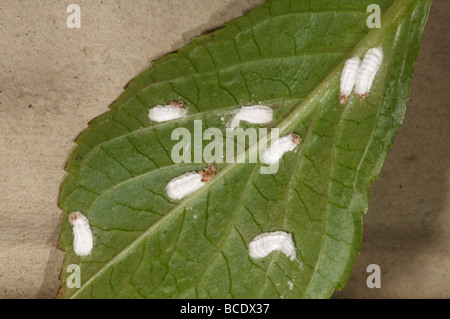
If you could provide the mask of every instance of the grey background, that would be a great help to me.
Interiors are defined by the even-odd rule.
[[[262,0],[206,0],[62,1],[2,0],[0,7],[0,214],[0,298],[54,298],[59,285],[58,277],[63,256],[56,246],[62,214],[57,205],[60,184],[66,174],[63,168],[68,155],[74,145],[73,141],[92,118],[106,111],[128,81],[147,68],[154,58],[175,50],[188,42],[190,38],[222,25],[225,21],[243,14],[261,4]],[[434,0],[416,66],[406,118],[395,140],[379,178],[371,187],[369,211],[364,219],[364,237],[361,251],[347,285],[335,298],[450,298],[449,276],[450,256],[449,143],[445,140],[449,135],[449,41],[450,1]],[[66,8],[71,2],[82,6],[82,29],[67,29],[66,24]],[[381,266],[381,289],[368,289],[366,285],[366,266],[373,263]]]

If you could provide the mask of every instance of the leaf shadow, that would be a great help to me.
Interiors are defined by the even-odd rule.
[[[62,220],[65,214],[61,213],[55,226],[48,239],[45,246],[50,250],[50,253],[44,268],[44,277],[40,286],[34,298],[43,299],[53,299],[56,295],[59,288],[59,279],[55,281],[55,278],[59,277],[63,263],[64,254],[57,246]]]

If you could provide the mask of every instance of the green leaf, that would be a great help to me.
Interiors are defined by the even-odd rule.
[[[108,112],[94,119],[76,141],[77,145],[65,166],[69,174],[62,184],[59,205],[65,211],[59,243],[66,254],[61,277],[60,297],[85,298],[326,298],[345,285],[361,245],[362,218],[368,207],[368,185],[377,178],[386,155],[405,113],[414,64],[431,3],[427,0],[326,0],[279,0],[269,1],[243,17],[228,22],[225,28],[195,39],[176,53],[161,58],[130,83]],[[205,163],[191,164],[174,164],[170,156],[172,147],[179,142],[170,140],[174,128],[185,127],[192,132],[194,120],[202,120],[203,128],[214,127],[226,131],[221,117],[228,118],[233,110],[243,105],[259,102],[276,105],[272,127],[279,127],[281,136],[294,131],[304,138],[297,151],[284,154],[277,174],[261,175],[259,163],[237,163],[219,164],[216,176],[197,192],[180,201],[171,201],[164,188],[173,177],[205,167]],[[345,60],[355,55],[362,57],[369,48],[382,45],[384,52],[384,59],[368,98],[362,102],[353,95],[344,107],[338,100],[340,74]],[[276,251],[261,259],[251,259],[248,254],[248,244],[259,233],[282,230],[293,234],[298,260],[293,262],[282,253]],[[72,251],[73,233],[67,215],[77,209],[88,217],[94,234],[94,247],[91,255],[81,258]],[[148,107],[179,99],[184,100],[189,110],[187,118],[161,123],[151,123],[148,117]],[[378,2],[382,10],[381,28],[369,30],[366,25],[367,5]],[[81,270],[81,288],[71,288],[65,284],[71,273],[66,271],[69,264],[78,264]]]

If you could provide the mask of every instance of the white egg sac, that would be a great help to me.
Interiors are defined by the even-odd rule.
[[[234,128],[239,127],[240,121],[245,121],[254,124],[263,124],[271,122],[273,119],[273,110],[269,106],[261,105],[255,105],[253,106],[244,106],[234,112],[234,115],[230,122],[229,127]]]
[[[355,85],[357,74],[359,70],[361,61],[358,57],[354,57],[349,59],[345,62],[343,70],[341,74],[340,83],[340,89],[339,100],[341,104],[347,103],[349,95],[350,95]]]
[[[295,148],[302,140],[299,135],[293,133],[282,137],[272,143],[266,150],[262,155],[261,160],[264,164],[271,165],[278,162],[285,153],[289,151],[293,151]]]
[[[73,232],[74,236],[73,245],[74,252],[79,256],[86,256],[90,254],[92,250],[93,246],[93,234],[90,227],[89,221],[80,211],[74,211],[69,216],[69,220],[73,227]]]
[[[370,92],[374,79],[381,65],[383,58],[383,51],[381,47],[375,47],[377,48],[372,48],[367,51],[361,63],[356,79],[354,94],[363,100],[367,97]]]
[[[293,261],[296,257],[296,249],[292,239],[292,235],[283,231],[276,231],[274,232],[269,232],[261,234],[255,237],[249,244],[249,253],[250,257],[255,258],[261,258],[265,257],[269,254],[274,251],[281,251]]]
[[[184,102],[180,101],[173,101],[168,105],[158,105],[150,109],[148,115],[151,120],[157,122],[162,122],[180,118],[186,116],[187,111],[184,107]]]
[[[190,172],[185,174],[184,174],[173,179],[167,184],[166,188],[168,196],[172,199],[178,200],[183,198],[189,195],[194,192],[206,183],[202,180],[202,175],[198,172]]]
[[[176,200],[181,199],[191,194],[204,185],[214,176],[216,169],[214,165],[208,165],[203,171],[199,172],[189,172],[177,177],[173,179],[167,184],[166,189],[168,196],[172,199]]]

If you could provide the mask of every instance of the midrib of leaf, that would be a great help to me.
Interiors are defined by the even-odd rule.
[[[192,201],[211,188],[219,179],[240,165],[237,163],[232,163],[224,166],[222,170],[210,182],[200,189],[180,202],[180,203],[157,221],[118,254],[112,258],[81,287],[70,298],[74,298],[95,281],[95,279],[127,255],[130,250],[141,242],[150,234],[161,225],[169,221],[178,216],[177,214]],[[344,61],[342,61],[317,88],[312,91],[278,126],[281,135],[287,133],[301,119],[301,115],[307,109],[315,107],[327,93],[339,80],[339,71],[342,69]],[[387,31],[408,8],[416,0],[397,0],[389,9],[383,17],[383,27],[379,29],[372,29],[356,46],[349,56],[361,55],[369,48],[380,42]],[[322,254],[320,251],[313,276],[309,282],[306,292],[313,281],[313,277],[318,273],[317,271]],[[246,153],[246,159],[252,154],[258,151],[257,145],[251,145]],[[302,148],[299,152],[296,161],[297,166],[302,153]],[[268,268],[267,273],[273,264],[274,258],[272,258]],[[321,250],[322,252],[325,234],[322,237]],[[333,147],[330,154],[334,154],[335,144],[333,142]],[[371,136],[368,145],[372,139],[374,130],[372,130]],[[341,121],[344,112],[341,112],[340,121]],[[292,184],[293,174],[289,182]],[[255,164],[254,170],[260,165]],[[283,220],[283,225],[285,222],[285,214]],[[253,176],[255,171],[250,175]],[[323,225],[325,231],[325,223]],[[312,124],[309,129],[310,132]],[[365,158],[363,156],[361,161]]]

